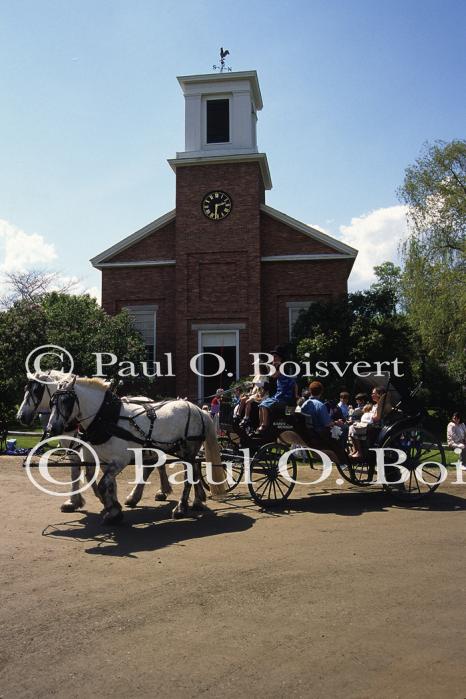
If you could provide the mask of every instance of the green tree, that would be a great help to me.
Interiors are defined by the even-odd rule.
[[[7,311],[0,313],[0,416],[11,420],[22,394],[25,381],[25,361],[30,351],[41,345],[54,344],[65,348],[72,354],[75,363],[74,371],[81,375],[94,375],[96,365],[94,352],[112,352],[121,360],[140,362],[146,359],[143,338],[133,328],[128,314],[123,312],[111,317],[99,306],[96,300],[87,295],[77,296],[53,292],[44,294],[39,301],[23,299],[14,303]],[[115,377],[118,366],[108,367],[107,378]]]
[[[412,235],[434,259],[449,260],[460,265],[464,258],[466,228],[466,140],[454,140],[449,143],[438,141],[432,145],[426,143],[420,156],[413,165],[406,168],[404,181],[399,190],[400,199],[408,205],[408,218]]]
[[[463,377],[465,368],[466,314],[466,141],[456,140],[449,143],[439,141],[432,145],[426,144],[420,158],[406,170],[404,182],[399,191],[399,196],[408,206],[409,235],[402,248],[404,267],[402,278],[402,288],[409,320],[420,337],[427,356],[445,366],[458,381]]]
[[[403,363],[402,368],[408,383],[412,382],[413,367],[416,365],[417,345],[413,331],[404,315],[399,313],[393,289],[382,287],[376,282],[370,289],[349,294],[345,297],[334,299],[324,303],[312,304],[307,311],[301,313],[294,327],[294,335],[297,356],[300,361],[309,361],[311,366],[318,361],[338,361],[343,367],[345,362],[367,361],[371,363],[378,361],[392,361],[396,359]],[[326,381],[328,395],[339,391],[343,384],[351,390],[354,386],[354,376],[348,373],[344,380],[335,374],[331,374]]]
[[[378,291],[383,291],[388,293],[391,295],[395,307],[399,307],[402,302],[402,289],[401,285],[402,277],[402,269],[389,260],[378,265],[374,266],[374,273],[377,279],[378,280],[371,285],[371,289]]]

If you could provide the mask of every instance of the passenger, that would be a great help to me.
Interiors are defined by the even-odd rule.
[[[367,434],[367,428],[372,420],[372,404],[369,403],[364,406],[360,421],[353,423],[349,429],[349,436],[353,445],[353,452],[349,455],[353,458],[360,458],[361,446],[360,442],[366,440]]]
[[[271,413],[285,412],[287,406],[295,406],[298,395],[298,387],[295,379],[280,373],[279,368],[284,360],[284,350],[280,347],[276,347],[271,353],[273,356],[273,364],[275,368],[275,372],[270,378],[272,382],[276,381],[276,389],[275,394],[271,397],[265,398],[259,405],[259,413],[260,425],[256,433],[260,435],[269,428]]]
[[[309,386],[310,398],[307,399],[301,407],[301,413],[306,414],[312,417],[313,426],[316,431],[320,432],[332,424],[332,418],[326,405],[322,400],[323,390],[323,385],[318,381],[312,381]]]
[[[367,419],[366,430],[361,432],[361,435],[368,439],[368,430],[374,429],[378,430],[381,425],[383,420],[392,409],[386,389],[383,387],[374,387],[371,394],[371,398],[374,402],[369,413],[371,419]],[[353,436],[353,442],[355,450],[351,456],[352,459],[357,460],[362,459],[362,444],[358,437]],[[374,438],[374,435],[372,435],[372,442]]]
[[[308,422],[309,428],[308,428],[305,441],[312,447],[328,453],[331,459],[343,466],[347,461],[346,453],[339,440],[331,438],[331,427],[335,424],[330,414],[325,404],[322,399],[324,389],[322,383],[318,381],[312,381],[309,386],[310,397],[301,407],[301,413],[309,418]]]
[[[362,393],[358,393],[355,397],[356,402],[356,406],[350,413],[350,422],[353,423],[357,422],[361,417],[363,413],[364,406],[368,403],[368,399],[366,394]]]
[[[335,400],[327,399],[324,403],[326,407],[333,422],[343,424],[344,420],[342,411],[340,409]]]
[[[250,396],[246,398],[244,406],[244,417],[239,426],[246,429],[251,423],[251,411],[264,400],[269,397],[268,387],[269,385],[266,377],[259,375],[254,376],[253,384],[254,388]]]
[[[240,386],[236,386],[233,391],[231,399],[232,406],[235,407],[239,404],[241,399],[242,391]]]
[[[340,394],[340,401],[338,404],[338,408],[340,409],[342,416],[345,421],[349,419],[350,409],[349,402],[350,394],[343,390]]]

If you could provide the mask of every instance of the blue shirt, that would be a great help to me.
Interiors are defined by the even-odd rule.
[[[313,425],[316,430],[320,430],[328,426],[331,421],[331,417],[324,403],[316,398],[308,398],[301,407],[301,412],[311,416],[313,420]]]
[[[346,404],[341,401],[338,403],[338,407],[339,407],[341,412],[344,419],[347,420],[349,416],[349,405]]]
[[[295,396],[294,389],[296,383],[295,378],[284,375],[280,373],[277,379],[277,387],[275,395],[273,397],[278,401],[283,402],[289,404],[293,403],[294,397]]]

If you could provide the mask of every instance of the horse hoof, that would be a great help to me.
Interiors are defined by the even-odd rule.
[[[60,508],[61,512],[66,513],[70,513],[74,512],[78,510],[80,506],[72,503],[63,503]]]
[[[195,512],[204,512],[209,511],[209,508],[202,502],[194,502],[191,509]]]
[[[118,524],[122,521],[124,517],[123,513],[120,509],[118,512],[114,513],[106,512],[104,515],[103,519],[105,524]]]
[[[172,514],[172,518],[175,519],[179,519],[183,518],[187,516],[187,512],[186,509],[179,508],[179,506],[177,506],[173,509]]]
[[[129,508],[135,508],[137,505],[138,503],[139,502],[131,498],[129,498],[125,500],[125,506]]]
[[[162,492],[158,492],[155,496],[155,501],[166,501],[167,497],[167,495],[166,494]]]

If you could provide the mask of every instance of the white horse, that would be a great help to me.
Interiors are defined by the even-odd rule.
[[[103,474],[98,487],[105,508],[104,521],[110,523],[122,520],[122,508],[117,498],[116,477],[134,458],[134,453],[127,448],[150,447],[175,455],[191,466],[195,490],[193,509],[204,509],[206,497],[200,478],[200,470],[196,457],[204,441],[206,460],[212,463],[213,482],[210,489],[213,495],[221,495],[226,492],[220,451],[214,426],[210,417],[197,406],[185,400],[174,400],[143,406],[128,399],[115,405],[116,397],[109,397],[109,384],[99,379],[74,378],[60,383],[52,399],[52,410],[47,428],[50,435],[59,435],[71,420],[77,419],[84,430],[85,440],[95,451],[103,468]],[[186,477],[181,498],[173,511],[173,518],[186,515],[192,479]],[[117,410],[115,421],[107,419],[102,411],[105,404]],[[138,483],[130,496],[140,498],[145,484]],[[154,467],[148,465],[144,470],[144,483]]]
[[[55,370],[51,370],[44,372],[28,373],[23,400],[17,413],[18,421],[27,426],[31,425],[36,415],[45,415],[47,419],[42,426],[46,427],[51,411],[51,400],[60,382],[70,378],[69,374]],[[69,499],[61,505],[61,512],[73,512],[85,506],[85,500],[81,493],[77,492],[80,488],[81,464],[73,463],[71,467],[71,476],[72,492]],[[166,474],[165,468],[161,467],[158,471],[160,482],[160,487],[155,496],[155,500],[165,500],[172,490]],[[95,467],[89,464],[84,469],[87,482],[92,482],[92,488],[96,497],[101,501],[101,496],[94,478]],[[125,504],[129,507],[135,507],[143,495],[143,487],[136,486],[127,498]],[[151,400],[143,395],[132,398],[126,398],[122,400],[129,400],[142,405]],[[76,436],[76,431],[66,431],[66,425],[61,433],[65,436]],[[146,472],[144,468],[144,481]]]
[[[51,410],[50,403],[59,383],[70,375],[57,370],[50,370],[45,372],[28,373],[23,400],[17,413],[17,418],[20,423],[27,426],[31,425],[36,415],[46,416],[45,426],[41,420],[43,429],[47,424]],[[72,493],[69,499],[61,505],[61,512],[74,512],[85,505],[85,501],[81,493]],[[78,490],[81,473],[81,467],[77,464],[72,464],[71,469],[72,490]],[[91,482],[94,493],[98,499],[101,499],[95,481],[92,481],[95,469],[91,466],[85,466],[86,479]],[[71,437],[76,435],[76,430],[69,431],[65,426],[62,434]]]

